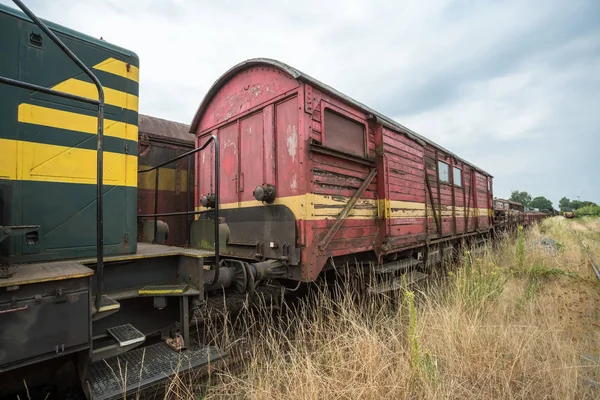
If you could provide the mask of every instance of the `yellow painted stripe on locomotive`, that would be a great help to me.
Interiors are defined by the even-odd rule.
[[[177,176],[177,171],[173,168],[169,168],[161,167],[159,173],[159,190],[164,191],[171,191],[176,192],[178,179]],[[156,170],[138,174],[138,189],[154,190],[155,186],[155,180]],[[187,192],[187,171],[184,170],[179,171],[180,192]],[[150,168],[150,166],[146,166],[140,165],[138,170],[142,170]],[[194,182],[190,182],[193,189]]]
[[[0,148],[2,152],[0,159],[0,177],[13,180],[38,181],[83,184],[96,184],[96,162],[97,154],[95,150],[84,149],[30,142],[5,139],[0,139]],[[137,156],[108,152],[104,152],[104,175],[103,184],[110,185],[137,187]]]
[[[287,206],[294,214],[297,219],[312,220],[333,219],[337,217],[349,199],[345,197],[335,197],[310,193],[305,195],[277,198],[273,204],[279,204]],[[380,201],[374,200],[361,199],[350,213],[348,219],[367,219],[384,218],[391,219],[414,218],[425,218],[425,203],[400,201],[385,199]],[[220,204],[220,208],[226,209],[264,206],[260,201],[245,201],[237,203]],[[477,215],[482,216],[488,214],[488,209],[469,209],[469,216],[473,217]],[[467,210],[457,206],[453,215],[464,218]],[[452,208],[442,210],[441,216],[445,218],[453,216]],[[196,207],[196,211],[202,211],[207,209],[201,206]],[[434,215],[429,206],[428,217]]]
[[[97,100],[98,98],[97,87],[92,83],[82,81],[74,78],[70,78],[52,87],[52,89]],[[105,103],[111,105],[132,110],[138,112],[139,100],[137,96],[131,94],[106,87],[104,87]]]
[[[59,110],[25,103],[18,105],[18,121],[20,122],[56,128],[93,134],[97,134],[97,117]],[[104,135],[114,137],[135,141],[137,142],[138,138],[138,126],[122,122],[104,119]]]
[[[129,79],[136,82],[139,82],[139,68],[135,66],[131,65],[119,60],[112,58],[108,58],[102,62],[92,67],[95,69],[100,70]]]

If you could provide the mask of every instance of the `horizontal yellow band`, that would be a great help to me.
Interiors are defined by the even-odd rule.
[[[14,180],[54,182],[84,184],[96,184],[97,160],[97,152],[92,150],[5,139],[0,139],[0,148],[2,152],[0,159],[0,178]],[[104,152],[103,175],[103,184],[110,185],[137,187],[137,157],[129,155],[108,152]]]
[[[98,98],[97,88],[94,84],[76,79],[71,78],[52,87],[52,89],[72,94],[97,100]],[[137,112],[139,100],[137,96],[128,93],[105,87],[104,88],[105,103],[111,105],[132,110]]]
[[[159,190],[163,191],[182,192],[187,192],[187,170],[182,170],[178,171],[173,168],[163,168],[159,168]],[[154,190],[155,186],[155,182],[156,170],[138,174],[138,189]],[[142,170],[150,168],[149,166],[140,165],[138,170]],[[177,190],[177,184],[179,181],[179,190]],[[191,182],[192,189],[195,182]]]
[[[130,64],[124,62],[113,58],[109,58],[94,66],[93,67],[94,69],[99,70],[123,77],[139,83],[139,68]]]
[[[149,290],[143,289],[141,289],[137,291],[139,295],[166,295],[170,294],[174,295],[181,294],[185,291],[182,289],[153,289]]]
[[[59,110],[25,103],[18,105],[18,121],[20,122],[68,130],[93,134],[97,134],[97,117]],[[138,138],[138,126],[129,124],[123,122],[104,119],[104,135],[131,140],[137,142]]]
[[[276,198],[273,204],[279,204],[287,206],[294,214],[297,219],[312,220],[335,219],[343,209],[349,200],[349,197],[321,195],[309,193],[304,195]],[[385,218],[390,219],[413,218],[422,218],[426,216],[424,203],[391,200],[387,199],[379,200],[360,199],[348,216],[349,219],[368,219]],[[463,207],[456,207],[453,214],[451,207],[445,206],[447,208],[441,212],[441,217],[450,217],[454,216],[464,218],[467,213],[471,217],[488,215],[488,209],[483,208],[477,209],[467,209]],[[245,201],[244,202],[223,204],[219,205],[221,209],[242,208],[260,206],[265,206],[260,201]],[[433,217],[432,209],[428,206],[428,216]],[[199,205],[195,211],[202,211],[207,209]],[[440,214],[436,208],[436,215]]]

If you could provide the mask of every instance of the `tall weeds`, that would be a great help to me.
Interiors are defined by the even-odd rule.
[[[576,243],[577,237],[572,227],[561,218],[553,218],[538,226],[505,238],[476,256],[469,248],[462,252],[459,263],[445,276],[440,276],[419,287],[409,287],[405,282],[398,294],[385,296],[363,292],[360,296],[343,281],[316,288],[298,302],[287,304],[291,312],[279,315],[267,313],[245,319],[244,339],[248,342],[249,355],[243,370],[235,372],[226,370],[212,376],[207,398],[227,397],[255,399],[289,398],[300,399],[373,399],[377,398],[464,399],[516,398],[521,399],[576,399],[600,397],[600,391],[593,388],[593,383],[600,381],[600,367],[580,362],[583,353],[594,361],[600,354],[599,341],[588,340],[590,335],[597,335],[600,330],[573,330],[573,319],[578,315],[564,305],[571,302],[571,291],[580,297],[582,285],[590,289],[585,300],[596,308],[600,308],[600,287],[591,280]],[[591,233],[586,238],[590,247],[600,249],[600,242]],[[550,246],[541,244],[543,237],[550,237],[558,243]],[[575,326],[587,326],[586,320],[575,320]]]

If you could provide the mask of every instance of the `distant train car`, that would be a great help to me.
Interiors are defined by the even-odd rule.
[[[167,161],[194,148],[194,135],[189,133],[189,125],[140,114],[139,119],[139,170],[143,170]],[[157,213],[174,212],[182,212],[193,208],[194,168],[194,162],[193,157],[186,157],[159,169],[158,203]],[[177,216],[162,216],[158,218],[162,223],[157,230],[166,236],[165,244],[183,246],[187,244],[190,219],[182,215]],[[156,171],[138,174],[138,214],[143,215],[150,215],[154,213],[155,187]],[[150,243],[153,239],[153,217],[143,217],[138,219],[138,240]]]

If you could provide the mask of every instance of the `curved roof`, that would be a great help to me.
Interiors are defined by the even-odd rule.
[[[265,65],[277,68],[287,73],[295,79],[309,84],[361,110],[367,114],[373,115],[380,123],[389,128],[400,132],[410,137],[419,142],[429,144],[486,175],[491,176],[492,175],[458,156],[440,145],[402,125],[394,120],[357,101],[350,97],[300,71],[295,68],[277,60],[266,58],[255,58],[246,60],[232,67],[219,78],[215,82],[208,91],[201,103],[193,119],[191,126],[191,132],[195,132],[200,124],[201,117],[212,99],[223,86],[233,77],[238,73],[249,68],[260,65]]]
[[[138,114],[138,123],[139,135],[145,134],[155,139],[162,139],[168,142],[183,142],[193,145],[195,136],[190,133],[189,125],[177,122],[142,114]]]

